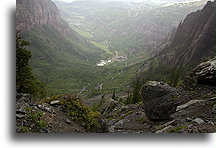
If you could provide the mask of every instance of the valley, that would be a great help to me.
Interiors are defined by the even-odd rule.
[[[215,13],[215,1],[201,0],[178,0],[140,1],[96,0],[82,1],[78,0],[67,2],[60,0],[17,0],[16,22],[17,40],[17,61],[20,62],[16,65],[17,75],[17,132],[21,132],[80,133],[94,132],[101,133],[165,133],[214,132],[215,128],[215,71],[215,32],[216,28]],[[34,84],[33,89],[28,84]]]
[[[78,88],[81,90],[85,85],[87,92],[88,87],[93,88],[103,83],[104,88],[103,92],[109,91],[110,94],[114,89],[126,92],[130,91],[131,83],[135,80],[140,67],[144,61],[149,59],[157,53],[158,49],[158,43],[166,37],[173,28],[178,26],[179,22],[190,12],[200,8],[207,2],[204,0],[199,2],[179,3],[175,3],[168,5],[149,5],[147,8],[145,3],[119,2],[99,2],[95,1],[83,2],[78,1],[70,3],[65,3],[58,1],[54,1],[59,9],[62,17],[76,33],[84,38],[87,42],[100,49],[104,52],[96,62],[91,63],[92,69],[96,64],[95,72],[95,76],[93,79],[89,79],[87,83],[83,83],[77,82],[76,89]],[[101,91],[96,89],[91,91],[99,93]],[[84,90],[83,94],[85,97],[86,94]],[[120,81],[122,85],[118,85]],[[127,85],[129,87],[121,87]],[[78,92],[76,90],[72,92]],[[172,11],[172,13],[168,12]]]

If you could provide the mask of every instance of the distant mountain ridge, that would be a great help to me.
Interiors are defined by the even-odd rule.
[[[162,42],[157,48],[157,53],[155,53],[155,56],[143,62],[142,66],[140,68],[140,76],[143,77],[144,81],[148,80],[152,80],[165,81],[173,85],[177,85],[179,79],[180,83],[185,76],[189,74],[188,72],[190,71],[201,61],[214,57],[216,52],[215,49],[216,45],[215,38],[216,27],[215,16],[215,1],[213,2],[209,1],[202,9],[192,13],[188,14],[184,20],[179,24],[178,28],[173,30],[167,38],[167,39]]]

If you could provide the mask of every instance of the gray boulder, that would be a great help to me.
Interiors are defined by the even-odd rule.
[[[145,113],[149,120],[156,121],[161,121],[165,120],[170,119],[170,115],[174,113],[176,109],[177,105],[176,106],[174,98],[176,98],[178,94],[176,89],[163,82],[149,81],[142,87],[142,98],[143,100]]]

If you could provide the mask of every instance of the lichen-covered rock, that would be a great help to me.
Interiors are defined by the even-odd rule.
[[[175,98],[177,94],[177,90],[174,88],[165,83],[161,82],[152,81],[148,81],[142,88],[142,100],[143,98],[145,112],[148,118],[153,121],[159,121],[166,120],[170,118],[169,116],[175,112],[176,108],[177,105],[175,103],[173,98]]]

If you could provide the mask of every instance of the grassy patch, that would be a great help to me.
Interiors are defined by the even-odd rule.
[[[146,119],[142,118],[138,118],[137,120],[136,118],[136,121],[142,124],[146,122]]]
[[[103,44],[93,41],[90,42],[97,47],[102,49],[108,54],[114,55],[113,54],[109,49],[109,47]]]
[[[91,33],[85,31],[78,28],[73,28],[74,32],[75,31],[80,35],[86,38],[90,39],[94,37]]]
[[[169,129],[168,133],[179,133],[184,129],[188,127],[184,126],[178,126],[176,127],[175,127],[171,129]]]
[[[22,126],[20,129],[21,133],[28,133],[29,131],[29,127],[25,126]]]

